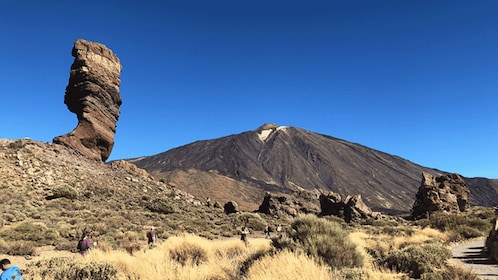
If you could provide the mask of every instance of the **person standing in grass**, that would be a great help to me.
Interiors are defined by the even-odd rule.
[[[23,280],[19,267],[11,265],[11,263],[9,259],[2,259],[1,261],[0,259],[0,264],[2,271],[1,275],[0,276],[0,280]]]
[[[147,231],[146,237],[147,235],[148,244],[149,248],[152,248],[154,245],[156,241],[156,235],[154,227],[152,226],[148,232]]]
[[[248,242],[247,240],[247,236],[249,233],[249,231],[247,227],[245,226],[241,229],[240,236],[241,234],[241,239],[247,247]]]
[[[91,247],[91,240],[90,240],[87,232],[84,232],[82,235],[81,239],[79,240],[77,248],[79,253],[84,256],[88,253],[88,251]]]

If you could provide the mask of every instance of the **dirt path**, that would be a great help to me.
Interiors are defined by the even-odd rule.
[[[457,245],[452,248],[453,257],[452,261],[456,261],[461,263],[467,268],[475,273],[483,279],[488,280],[498,280],[498,264],[495,262],[488,259],[484,253],[484,249],[485,239],[477,239],[463,244]]]

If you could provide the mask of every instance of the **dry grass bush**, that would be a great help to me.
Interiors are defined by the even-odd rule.
[[[78,261],[73,258],[59,257],[35,262],[28,265],[23,274],[27,279],[40,280],[50,280],[54,279],[63,280],[83,279],[102,280],[116,279],[117,273],[117,269],[113,266],[104,262],[86,262]]]
[[[53,229],[46,228],[48,227],[42,223],[23,222],[14,227],[7,229],[0,232],[0,237],[7,241],[14,241],[19,240],[30,241],[38,245],[36,246],[50,245],[54,244],[59,236],[58,232]]]
[[[251,280],[271,280],[290,279],[313,280],[322,280],[339,279],[333,277],[330,267],[311,258],[305,255],[287,250],[282,250],[282,251],[274,255],[265,256],[255,261],[250,267],[247,272],[246,279]]]
[[[52,189],[52,194],[48,196],[47,195],[47,199],[66,198],[72,200],[76,199],[78,196],[78,191],[74,188],[70,186],[66,185],[59,185],[61,186],[57,186]]]
[[[348,232],[343,229],[340,224],[319,218],[313,215],[305,215],[296,219],[291,225],[292,229],[287,232],[288,237],[278,238],[272,238],[273,244],[277,249],[287,249],[294,252],[302,252],[311,257],[320,259],[330,266],[335,268],[352,267],[361,267],[363,264],[363,256],[357,249],[355,244],[349,239]]]
[[[234,215],[234,223],[238,226],[247,226],[249,229],[258,231],[262,231],[266,225],[268,223],[262,217],[259,213],[243,212],[235,214]]]
[[[38,255],[36,248],[33,244],[32,242],[26,241],[16,241],[12,243],[11,243],[6,252],[7,255],[29,256],[34,256]]]
[[[208,259],[208,254],[205,249],[194,242],[185,242],[172,249],[171,248],[169,253],[172,260],[179,262],[183,266],[188,264],[197,266],[203,263],[206,263]]]
[[[445,266],[447,260],[452,257],[451,251],[442,245],[432,244],[427,244],[425,245],[416,245],[410,246],[402,250],[389,253],[385,258],[379,261],[379,265],[388,267],[390,269],[400,272],[408,273],[411,277],[419,279],[424,274],[434,275],[432,274]]]
[[[460,280],[480,280],[481,278],[473,272],[463,267],[462,265],[458,264],[453,264],[451,265],[447,265],[444,270],[443,269],[440,273],[440,279],[443,280],[447,279]]]
[[[429,219],[422,219],[415,222],[415,225],[426,227],[430,227],[449,233],[450,238],[448,241],[453,242],[476,237],[486,236],[490,228],[490,224],[495,215],[491,209],[475,208],[465,212],[456,214],[452,213],[436,212],[430,215]]]

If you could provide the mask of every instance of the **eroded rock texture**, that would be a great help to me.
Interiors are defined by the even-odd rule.
[[[423,173],[422,181],[417,194],[416,195],[416,200],[412,209],[412,215],[415,219],[419,218],[423,218],[436,211],[457,212],[462,212],[469,208],[470,204],[470,191],[461,176],[457,174],[450,174],[437,177],[431,175],[427,173]]]
[[[114,136],[122,102],[119,92],[120,78],[122,67],[118,58],[113,52],[104,45],[99,43],[78,39],[74,44],[72,54],[75,58],[71,68],[69,81],[66,91],[64,101],[70,111],[77,115],[78,123],[75,129],[66,135],[55,137],[52,142],[70,147],[87,157],[99,161],[106,161],[110,155],[114,144]]]
[[[291,219],[296,217],[300,214],[319,214],[319,207],[317,199],[317,194],[311,191],[307,191],[303,190],[303,191],[293,193],[292,195],[284,194],[273,194],[266,191],[264,199],[257,211],[258,212],[277,218]]]
[[[360,195],[348,195],[343,201],[340,194],[328,191],[324,191],[320,194],[319,198],[321,210],[320,216],[324,216],[331,215],[343,218],[347,222],[358,222],[364,219],[371,218],[376,219],[380,217],[380,214],[372,211],[363,201]]]

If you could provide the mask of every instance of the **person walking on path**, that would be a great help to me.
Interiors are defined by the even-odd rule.
[[[0,280],[23,280],[19,267],[11,265],[11,263],[9,259],[2,259],[1,261],[0,259],[0,264],[2,271],[0,275]]]
[[[79,240],[77,248],[79,253],[84,256],[88,253],[88,251],[91,247],[91,240],[90,240],[87,232],[84,232],[82,235],[81,239]]]
[[[270,227],[267,225],[266,225],[264,229],[264,232],[265,238],[270,239],[271,237],[270,233],[271,231]]]
[[[151,227],[147,234],[146,233],[149,248],[152,248],[154,245],[156,241],[156,235],[154,227]]]

